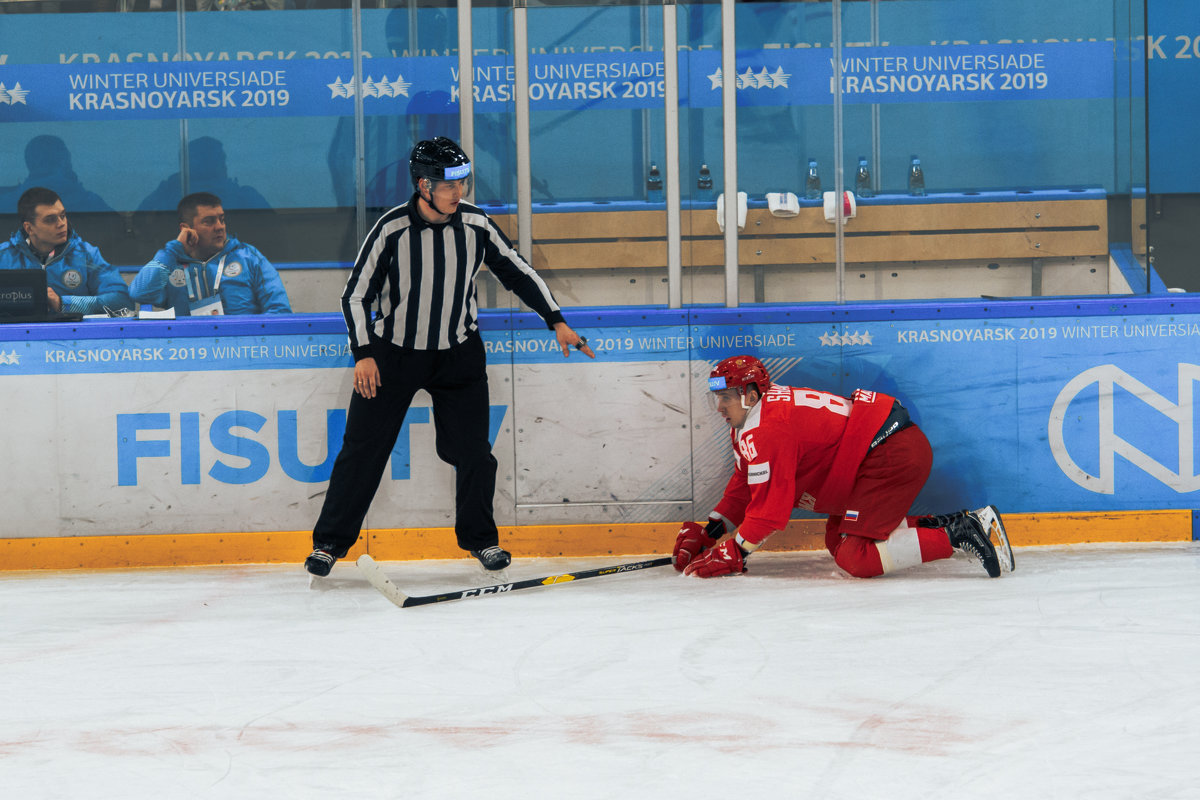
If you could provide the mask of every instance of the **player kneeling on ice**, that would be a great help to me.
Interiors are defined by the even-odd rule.
[[[826,546],[840,568],[857,577],[874,577],[925,562],[949,558],[958,549],[980,562],[992,578],[1014,568],[1013,555],[1000,516],[994,506],[939,516],[909,517],[908,512],[931,472],[932,452],[928,441],[895,397],[858,389],[851,399],[813,389],[771,384],[764,365],[754,357],[742,355],[724,359],[711,371],[709,385],[715,408],[730,426],[736,468],[706,526],[690,521],[681,527],[673,552],[675,569],[689,575],[706,578],[746,572],[745,561],[773,532],[785,528],[794,507],[827,514]],[[734,537],[721,538],[736,528]]]

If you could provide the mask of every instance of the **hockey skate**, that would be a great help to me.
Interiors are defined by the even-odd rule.
[[[970,516],[978,520],[989,540],[995,549],[1001,570],[1005,572],[1011,572],[1015,570],[1015,561],[1013,553],[1006,531],[999,513],[995,506],[989,505],[983,508],[970,512]]]
[[[504,569],[511,563],[511,554],[497,545],[484,548],[480,550],[471,550],[470,554],[478,560],[485,570],[492,572]]]
[[[925,528],[949,528],[950,525],[963,518],[970,512],[964,509],[950,514],[936,515],[926,515],[918,517],[915,523],[916,527]]]
[[[477,550],[471,550],[470,554],[477,559],[485,576],[492,580],[507,581],[507,576],[506,568],[511,564],[511,554],[497,545]]]
[[[304,565],[306,570],[314,576],[321,577],[326,577],[330,572],[334,563],[338,560],[337,556],[333,555],[332,548],[325,546],[317,546],[307,558]]]
[[[990,539],[983,522],[978,515],[979,512],[970,512],[964,516],[953,520],[946,528],[952,547],[961,551],[981,563],[991,578],[999,577],[1001,573],[1000,561],[995,547]]]

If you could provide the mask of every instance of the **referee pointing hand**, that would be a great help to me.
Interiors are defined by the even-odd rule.
[[[497,466],[488,438],[490,414],[484,346],[478,330],[475,278],[483,265],[552,329],[565,358],[574,349],[595,359],[591,346],[567,324],[549,288],[482,209],[464,201],[472,182],[470,159],[454,141],[440,137],[417,143],[409,159],[414,195],[379,218],[360,247],[341,299],[356,367],[342,448],[335,461],[323,506],[313,532],[313,551],[304,564],[310,573],[323,577],[355,542],[415,393],[423,388],[432,398],[437,455],[456,469],[456,539],[488,570],[504,570],[512,556],[500,547],[492,510]]]

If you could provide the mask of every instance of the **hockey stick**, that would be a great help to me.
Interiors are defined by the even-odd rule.
[[[473,588],[441,594],[422,596],[408,596],[389,580],[377,562],[369,555],[364,553],[357,560],[357,564],[370,584],[397,606],[403,608],[511,592],[519,590],[551,585],[662,566],[672,563],[672,557],[660,557],[648,560],[585,570],[477,588]]]

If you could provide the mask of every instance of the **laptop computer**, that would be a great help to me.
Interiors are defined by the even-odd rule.
[[[51,311],[48,302],[46,272],[42,269],[0,269],[0,324],[11,323],[68,322],[81,320],[84,316],[80,313]]]

